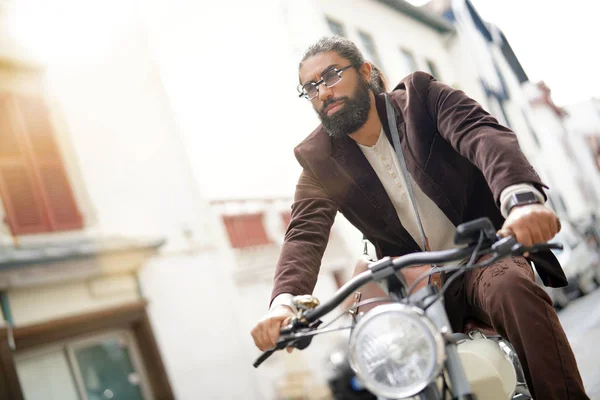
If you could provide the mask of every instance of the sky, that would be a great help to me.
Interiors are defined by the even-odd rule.
[[[588,0],[553,1],[535,0],[471,0],[476,9],[484,19],[497,25],[505,34],[531,81],[536,82],[542,80],[550,87],[554,101],[560,106],[564,106],[583,101],[592,97],[600,97],[600,29],[598,21],[598,10],[600,6],[597,2]],[[422,0],[408,0],[417,6],[426,2]]]

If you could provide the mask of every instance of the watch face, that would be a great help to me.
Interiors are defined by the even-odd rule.
[[[523,193],[519,193],[515,195],[515,197],[518,203],[524,202],[537,201],[539,201],[538,200],[534,193],[530,192],[525,192]]]

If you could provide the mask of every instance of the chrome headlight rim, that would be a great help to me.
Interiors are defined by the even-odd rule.
[[[445,359],[445,343],[442,335],[431,321],[420,308],[402,303],[393,303],[391,304],[381,305],[364,314],[354,327],[351,334],[349,344],[349,357],[350,366],[363,383],[365,387],[375,394],[381,396],[389,398],[405,398],[414,396],[426,388],[430,383],[434,382],[436,377],[440,375]],[[359,369],[356,364],[355,358],[356,350],[355,350],[357,338],[361,332],[372,320],[385,313],[397,313],[404,314],[406,318],[410,318],[422,327],[433,350],[435,358],[432,369],[427,377],[417,384],[402,388],[381,388],[382,385],[372,380],[370,376]]]

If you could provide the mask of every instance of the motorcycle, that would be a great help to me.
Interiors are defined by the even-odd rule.
[[[356,276],[344,285],[323,305],[313,295],[295,296],[294,301],[299,313],[280,331],[280,337],[275,347],[264,352],[252,365],[257,368],[276,351],[291,347],[302,350],[309,346],[314,336],[343,329],[351,329],[348,351],[349,363],[361,385],[379,399],[405,399],[438,400],[453,399],[520,400],[531,399],[517,355],[509,342],[475,322],[466,332],[452,332],[443,301],[443,295],[449,284],[467,270],[488,267],[504,257],[521,255],[547,249],[563,249],[559,243],[546,243],[527,247],[520,244],[512,237],[499,237],[489,219],[483,218],[457,226],[454,242],[459,248],[451,250],[414,253],[392,259],[386,257],[369,265],[369,269]],[[323,327],[321,318],[333,311],[354,292],[369,282],[380,282],[387,288],[390,298],[373,298],[362,301],[357,297],[353,305]],[[412,266],[444,264],[468,260],[465,265],[448,265],[424,274],[409,288],[396,272]],[[439,272],[452,274],[441,289],[429,283],[413,293],[417,282]],[[348,313],[352,314],[352,322],[349,326],[329,327],[337,320]],[[383,303],[364,313],[356,313],[357,308],[374,303]]]

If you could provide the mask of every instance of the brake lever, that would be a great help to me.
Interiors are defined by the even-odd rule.
[[[498,239],[498,241],[491,246],[491,250],[496,254],[500,255],[507,254],[518,255],[522,255],[525,253],[533,253],[538,252],[542,250],[551,250],[549,249],[563,250],[563,246],[558,243],[542,243],[527,247],[517,242],[513,236],[509,236]]]
[[[321,332],[306,332],[296,341],[292,342],[292,345],[296,348],[300,350],[302,350],[309,346],[313,338],[316,334]],[[322,324],[322,320],[317,320],[316,322],[311,325],[310,324],[311,331],[313,331],[319,326]]]
[[[518,255],[528,254],[535,253],[545,250],[563,250],[564,248],[562,244],[556,243],[541,243],[528,247],[521,245],[520,244],[518,250],[517,248],[513,249],[513,254]]]
[[[543,244],[538,244],[533,246],[529,248],[528,252],[537,252],[541,250],[564,250],[564,246],[562,244],[558,243],[541,243]]]

